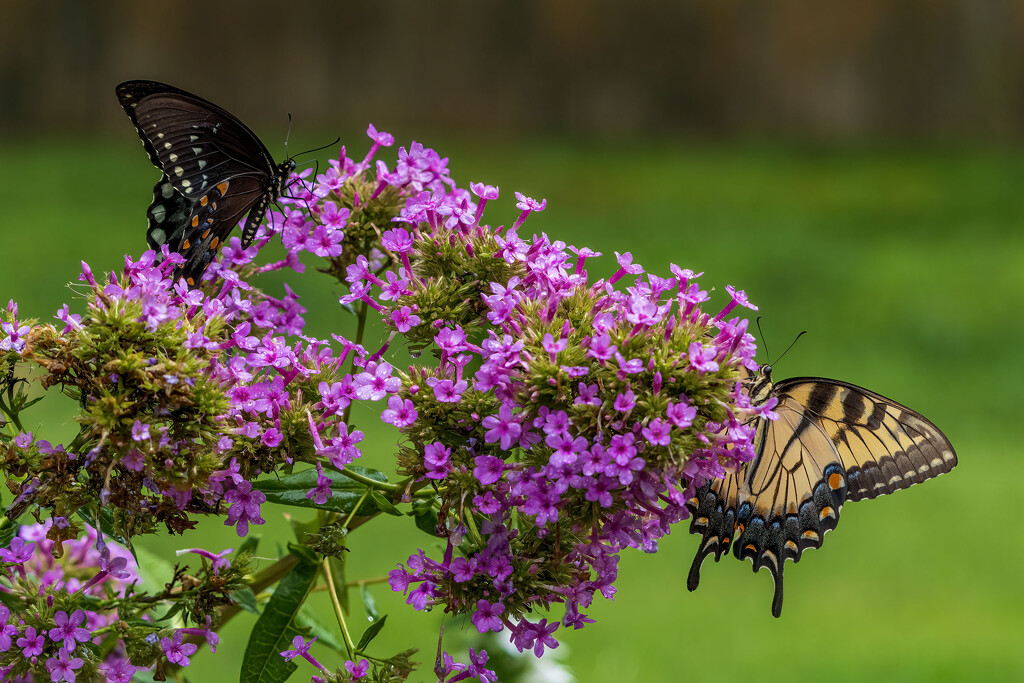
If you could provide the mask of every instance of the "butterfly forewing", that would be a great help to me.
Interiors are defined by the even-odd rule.
[[[839,381],[813,378],[796,378],[783,381],[776,386],[776,393],[804,405],[807,415],[814,418],[826,429],[848,475],[848,500],[856,501],[894,492],[951,470],[956,463],[955,451],[943,433],[924,416],[890,399],[858,386]]]
[[[218,249],[242,217],[249,212],[246,229],[242,236],[243,248],[251,242],[267,208],[280,194],[283,181],[291,167],[290,161],[277,167],[263,144],[251,130],[227,111],[199,97],[165,84],[149,81],[129,81],[118,86],[117,93],[120,103],[136,127],[151,161],[162,171],[163,177],[154,190],[154,200],[148,211],[147,239],[151,247],[157,249],[164,244],[183,255],[186,262],[175,272],[193,284],[199,280]]]
[[[771,386],[769,370],[747,381],[748,388],[760,388],[756,402],[761,403],[774,395],[778,420],[760,420],[755,439],[756,457],[736,474],[703,485],[687,505],[693,515],[690,532],[703,536],[687,580],[690,590],[697,588],[701,563],[711,553],[718,559],[731,545],[736,558],[751,559],[754,571],[768,566],[775,583],[772,614],[781,615],[784,561],[798,561],[804,549],[821,547],[826,532],[836,527],[843,502],[872,498],[904,488],[951,470],[957,462],[951,443],[934,424],[916,412],[888,398],[849,383],[821,378],[793,378]]]

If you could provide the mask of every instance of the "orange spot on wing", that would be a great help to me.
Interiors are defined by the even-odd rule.
[[[181,247],[184,251],[185,250],[189,249],[191,245],[189,240],[185,240]]]
[[[210,244],[210,248],[211,250],[215,250],[219,247],[220,243],[220,239],[218,237],[214,237],[211,242]]]
[[[187,284],[190,286],[194,286],[195,284],[194,279],[190,277],[186,279]]]
[[[208,196],[203,196],[200,200],[200,205],[205,207],[209,201]]]
[[[196,215],[192,217],[191,226],[193,227],[197,227],[199,221],[199,217],[200,216]]]
[[[754,544],[747,544],[749,545],[745,546],[745,550],[751,550],[755,552],[758,550]]]
[[[225,195],[227,191],[229,183],[226,181],[217,185],[216,188],[220,193],[222,197]]]
[[[205,240],[208,236],[210,232],[210,229],[208,229],[202,233],[201,238],[201,239]]]
[[[827,517],[833,516],[833,509],[829,506],[824,506],[821,511],[819,515],[820,519],[824,519]]]
[[[834,473],[830,475],[828,482],[829,486],[834,490],[839,490],[844,484],[843,476],[838,473]]]

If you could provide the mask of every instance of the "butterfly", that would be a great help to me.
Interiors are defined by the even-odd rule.
[[[821,547],[825,533],[836,527],[843,502],[869,499],[905,488],[951,470],[958,461],[949,439],[926,417],[886,397],[847,382],[813,377],[791,378],[773,385],[770,366],[764,365],[753,377],[743,369],[743,380],[752,405],[761,406],[775,397],[778,420],[759,417],[755,435],[755,458],[723,478],[711,480],[698,489],[686,505],[692,514],[690,532],[702,536],[686,585],[691,592],[698,587],[702,562],[712,553],[716,561],[731,548],[739,560],[750,558],[755,572],[766,566],[774,579],[773,616],[781,616],[785,560],[799,561],[804,549]]]
[[[241,239],[243,249],[250,245],[269,206],[280,197],[295,163],[292,159],[276,165],[266,147],[248,127],[224,109],[191,93],[155,81],[133,80],[118,84],[116,92],[120,104],[133,123],[152,162],[163,174],[154,189],[153,201],[147,211],[148,222],[147,243],[157,252],[165,243],[171,251],[180,253],[186,260],[174,270],[174,279],[184,277],[190,286],[196,286],[221,245],[244,215],[249,212]]]

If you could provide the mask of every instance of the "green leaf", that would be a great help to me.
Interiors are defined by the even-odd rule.
[[[356,648],[357,652],[362,652],[377,635],[383,627],[386,621],[387,615],[385,615],[369,626],[364,632]]]
[[[11,542],[19,530],[20,525],[16,523],[7,521],[5,526],[0,531],[0,547],[9,548]]]
[[[252,534],[252,529],[234,555],[237,556],[243,553],[247,552],[251,554],[255,554],[259,544],[261,537],[253,533]]]
[[[319,568],[312,554],[295,546],[289,546],[293,553],[299,560],[298,564],[281,579],[253,629],[245,653],[240,672],[240,683],[282,683],[297,669],[297,665],[283,659],[278,653],[292,648],[291,643],[295,636],[303,635],[297,622],[297,616],[307,596],[316,583]]]
[[[311,498],[306,498],[306,493],[317,485],[317,471],[312,468],[278,479],[268,479],[256,482],[254,488],[264,493],[270,503],[321,510],[329,510],[346,514],[350,514],[366,490],[366,486],[348,477],[344,473],[327,470],[323,474],[331,480],[330,487],[331,495],[323,505],[319,505]],[[387,478],[380,471],[353,467],[351,469],[364,476],[385,483]],[[359,515],[366,516],[375,514],[380,511],[373,503],[364,500],[359,509]]]
[[[298,616],[297,623],[312,636],[316,636],[318,645],[325,645],[340,653],[344,651],[344,645],[334,630],[328,627],[320,621],[318,615],[308,605],[303,607]]]
[[[415,516],[416,525],[419,529],[432,536],[437,536],[437,520],[438,522],[437,512],[431,508],[423,511]]]
[[[375,490],[370,492],[370,497],[375,505],[380,511],[393,516],[402,516],[403,513],[382,494],[378,491]],[[361,509],[359,513],[363,513]]]
[[[132,554],[138,563],[136,551],[132,544],[131,539],[125,537],[116,530],[110,508],[105,507],[101,507],[99,517],[94,514],[92,509],[86,507],[82,507],[77,510],[77,516],[89,525],[96,529],[100,530],[104,534],[127,548]]]
[[[362,602],[368,616],[371,621],[376,621],[379,617],[375,601],[369,588],[369,584],[362,584],[360,590]]]
[[[244,588],[232,592],[230,595],[231,600],[242,609],[253,614],[259,614],[259,609],[255,593],[249,588]]]

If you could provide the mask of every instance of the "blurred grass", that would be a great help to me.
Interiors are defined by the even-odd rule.
[[[488,222],[510,224],[516,214],[512,190],[548,199],[548,209],[527,222],[528,229],[605,252],[592,271],[602,276],[614,271],[613,251],[628,251],[650,271],[666,275],[669,262],[706,272],[701,281],[721,304],[726,283],[744,289],[761,310],[763,332],[774,360],[801,329],[810,331],[777,367],[776,376],[823,375],[860,383],[920,410],[942,427],[959,451],[960,466],[951,474],[894,496],[843,508],[843,522],[822,550],[787,568],[785,611],[780,621],[769,616],[770,578],[730,558],[705,565],[700,590],[690,595],[683,584],[697,542],[680,527],[653,555],[625,554],[614,602],[598,598],[589,614],[598,621],[580,632],[559,633],[579,681],[651,681],[691,675],[703,681],[760,680],[863,680],[873,676],[902,681],[1006,680],[1024,677],[1021,533],[1014,524],[1023,472],[1020,462],[1024,260],[1024,158],[1018,151],[961,149],[848,149],[654,144],[617,147],[557,141],[422,140],[452,159],[452,173],[461,187],[478,180],[501,186],[503,199],[488,205]],[[0,186],[4,194],[0,298],[19,301],[22,317],[48,318],[66,301],[77,309],[65,282],[75,279],[82,259],[98,272],[120,267],[121,254],[144,248],[144,212],[156,174],[134,142],[28,141],[0,150]],[[427,538],[391,517],[352,537],[349,579],[381,577]],[[374,652],[420,647],[421,680],[429,680],[439,615],[414,613],[379,585],[373,591],[389,622]],[[349,323],[335,305],[338,289],[312,270],[286,280],[304,295],[310,334],[322,336]],[[228,626],[217,656],[197,655],[191,680],[237,675],[233,661],[244,651],[247,620]],[[161,539],[148,547],[170,561],[175,547],[238,545],[230,529],[216,528],[182,539]],[[45,438],[61,441],[74,431],[59,401],[47,401],[30,419]],[[368,463],[387,470],[395,436],[364,412]],[[265,553],[289,539],[285,524],[273,518],[265,531]],[[464,627],[448,623],[449,636]]]

